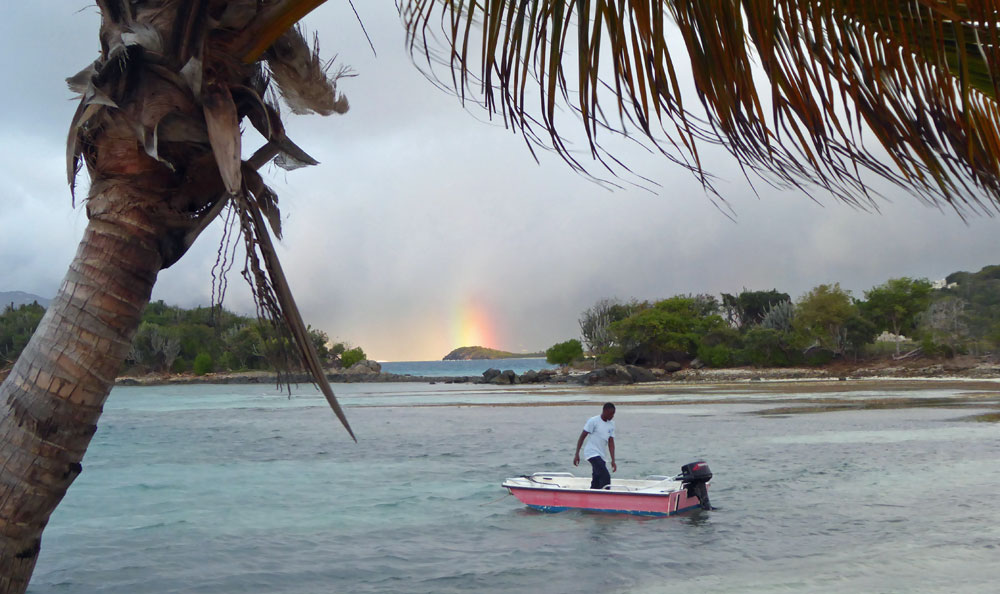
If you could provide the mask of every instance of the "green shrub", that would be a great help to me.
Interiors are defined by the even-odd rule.
[[[727,346],[722,344],[711,346],[703,344],[698,347],[698,358],[709,367],[718,368],[730,367],[734,362],[734,351]]]
[[[766,327],[759,326],[749,329],[744,337],[743,359],[756,367],[777,367],[788,366],[794,363],[792,358],[798,351],[792,344],[792,337],[789,333]]]
[[[831,362],[834,357],[834,353],[827,349],[820,348],[808,352],[805,356],[805,363],[811,366],[822,366]]]
[[[556,344],[546,350],[546,361],[551,364],[567,365],[582,357],[583,353],[582,345],[580,341],[575,339]]]
[[[356,347],[344,351],[341,355],[341,363],[344,369],[347,369],[359,362],[368,359],[361,347]]]
[[[925,355],[935,357],[940,357],[953,358],[955,355],[955,349],[946,344],[936,342],[929,336],[925,336],[921,342],[921,347]]]
[[[229,371],[235,371],[241,369],[233,354],[227,351],[222,354],[219,358],[218,365],[218,370]]]
[[[607,366],[609,365],[623,363],[624,359],[624,352],[622,348],[616,345],[609,348],[603,353],[600,354],[597,358],[597,362],[602,365]]]
[[[211,355],[205,352],[200,352],[195,358],[192,365],[194,374],[201,376],[213,371],[213,361]]]

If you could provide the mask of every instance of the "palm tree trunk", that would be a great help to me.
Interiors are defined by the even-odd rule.
[[[42,532],[51,514],[81,470],[81,461],[92,437],[104,403],[114,383],[148,300],[162,261],[160,243],[162,228],[147,215],[149,195],[137,197],[134,185],[94,182],[87,210],[90,219],[79,249],[59,290],[34,335],[0,389],[0,593],[24,593],[39,554]]]

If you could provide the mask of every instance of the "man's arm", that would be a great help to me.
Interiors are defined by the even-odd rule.
[[[588,431],[583,430],[580,435],[577,444],[573,462],[574,466],[578,466],[580,461],[579,451],[588,435]]]
[[[611,464],[613,472],[617,470],[615,459],[615,443],[613,437],[609,437],[608,442],[608,446],[609,452],[611,459]]]

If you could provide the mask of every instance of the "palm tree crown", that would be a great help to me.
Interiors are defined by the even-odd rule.
[[[140,201],[160,230],[161,269],[172,265],[225,207],[233,210],[246,246],[247,262],[243,275],[251,282],[260,312],[282,336],[278,342],[297,345],[302,359],[346,428],[351,431],[324,375],[276,257],[267,227],[280,239],[281,231],[277,197],[256,171],[270,161],[288,170],[317,163],[285,135],[273,82],[293,113],[346,113],[348,102],[336,90],[336,80],[347,71],[329,72],[329,63],[320,60],[317,41],[310,46],[295,22],[321,2],[237,0],[164,0],[160,2],[98,1],[102,12],[101,58],[67,81],[82,97],[72,122],[67,149],[68,176],[72,186],[81,163],[86,165],[92,181],[87,207],[91,217],[103,209],[109,187],[123,185],[162,190],[130,193],[131,206]],[[267,141],[249,159],[243,162],[241,122],[246,118]]]

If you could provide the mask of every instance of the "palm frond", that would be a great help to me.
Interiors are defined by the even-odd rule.
[[[330,386],[320,365],[318,356],[297,307],[261,215],[262,208],[253,202],[257,199],[243,193],[235,199],[243,230],[243,234],[246,244],[248,267],[244,273],[255,289],[259,317],[269,321],[272,327],[279,332],[279,336],[286,336],[300,351],[301,358],[313,378],[323,378],[317,384],[335,414],[356,442],[355,437],[349,423]],[[262,258],[264,269],[259,265]]]
[[[667,156],[697,172],[708,189],[713,188],[698,150],[706,143],[725,145],[745,170],[770,182],[804,189],[818,185],[851,204],[876,207],[869,190],[871,173],[911,190],[925,201],[951,203],[959,211],[995,212],[1000,204],[1000,85],[996,76],[1000,53],[1000,1],[852,0],[809,2],[798,0],[518,0],[440,0],[398,2],[412,52],[423,57],[430,74],[465,98],[474,98],[529,139],[547,138],[546,145],[576,161],[560,134],[581,124],[592,155],[606,166],[615,162],[603,147],[608,133],[643,137]],[[700,106],[684,103],[682,62],[687,61]],[[576,115],[568,124],[561,110],[568,107]]]
[[[259,9],[253,18],[243,29],[241,33],[232,44],[236,54],[241,56],[245,62],[250,63],[254,62],[282,36],[291,29],[306,15],[327,0],[272,0],[268,2],[259,3]]]

